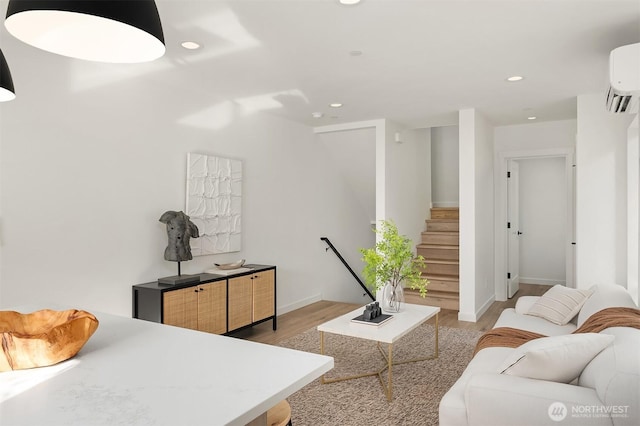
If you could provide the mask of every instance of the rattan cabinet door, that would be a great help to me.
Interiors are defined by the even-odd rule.
[[[273,316],[275,312],[275,273],[273,270],[269,270],[252,275],[253,287],[253,321],[255,322]]]
[[[252,275],[247,275],[234,278],[228,279],[228,321],[229,331],[251,324],[252,320]]]
[[[198,312],[197,308],[198,298],[198,287],[190,287],[183,289],[168,291],[163,294],[163,323],[170,325],[197,330],[198,328]]]
[[[226,315],[226,280],[198,285],[198,330],[218,334],[223,334],[227,332]]]

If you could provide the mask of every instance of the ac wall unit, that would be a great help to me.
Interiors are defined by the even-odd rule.
[[[609,87],[607,92],[606,103],[607,110],[614,113],[636,112],[640,97],[640,43],[636,43],[619,47],[611,51],[609,61]]]

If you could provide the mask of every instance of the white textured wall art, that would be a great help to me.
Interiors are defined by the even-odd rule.
[[[242,161],[201,154],[189,153],[187,161],[187,188],[186,211],[199,230],[200,238],[191,239],[191,249],[194,256],[241,251],[241,211],[242,179]]]

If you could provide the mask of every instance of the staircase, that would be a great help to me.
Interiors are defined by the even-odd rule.
[[[443,309],[459,310],[459,208],[431,208],[431,219],[426,220],[427,229],[422,234],[422,242],[417,247],[417,253],[425,258],[426,268],[422,275],[429,280],[426,299],[421,298],[418,291],[405,289],[405,296],[406,302],[424,305],[437,306]]]

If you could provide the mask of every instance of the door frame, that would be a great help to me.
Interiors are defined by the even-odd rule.
[[[507,287],[507,297],[512,298],[519,290],[520,275],[519,271],[520,267],[519,263],[520,243],[520,216],[519,212],[520,208],[519,185],[519,159],[507,159],[507,202],[506,221],[508,225],[506,233],[507,238],[506,257]],[[514,236],[517,243],[514,247],[517,245],[517,262],[515,266],[510,254],[514,254],[512,244]],[[512,197],[516,198],[516,202],[512,202]],[[515,286],[517,290],[511,292]],[[516,206],[515,212],[512,206]],[[514,212],[517,217],[514,219]]]
[[[575,148],[552,148],[536,150],[511,150],[498,152],[494,169],[495,213],[494,231],[495,239],[494,250],[495,258],[495,301],[507,301],[507,272],[508,267],[507,256],[508,241],[507,218],[507,173],[509,160],[513,160],[562,157],[565,161],[565,183],[567,198],[566,222],[568,230],[566,240],[566,287],[575,288],[575,208],[574,201],[575,185],[574,172],[575,164],[574,160],[575,154]]]

